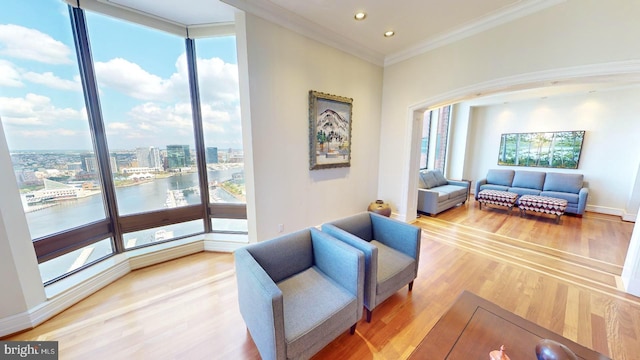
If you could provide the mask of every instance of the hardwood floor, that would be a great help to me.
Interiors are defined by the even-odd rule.
[[[372,322],[359,321],[355,336],[346,332],[316,355],[315,359],[405,359],[463,290],[468,290],[524,318],[615,359],[637,359],[640,352],[640,299],[620,291],[619,277],[634,223],[623,222],[617,217],[588,213],[582,218],[563,216],[560,224],[556,225],[552,216],[533,215],[521,219],[515,210],[510,217],[504,209],[488,207],[479,210],[474,200],[433,217],[421,217],[415,224],[423,228],[419,274],[412,291],[400,290],[374,311]],[[132,272],[35,329],[12,336],[7,340],[58,340],[61,359],[260,359],[239,313],[232,254],[201,253]],[[485,353],[493,349],[477,349]]]

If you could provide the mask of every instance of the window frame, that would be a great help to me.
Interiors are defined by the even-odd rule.
[[[197,59],[194,39],[185,37],[185,52],[187,56],[189,87],[195,142],[196,163],[201,200],[201,204],[120,216],[117,205],[116,190],[111,168],[111,153],[108,146],[104,121],[84,10],[77,5],[68,4],[69,16],[78,66],[93,148],[96,159],[105,212],[105,219],[37,238],[32,240],[38,262],[43,263],[82,248],[110,238],[112,250],[111,254],[45,282],[45,286],[58,281],[107,258],[132,250],[164,242],[169,242],[204,233],[229,233],[229,231],[213,231],[211,223],[211,219],[247,219],[246,203],[210,203],[204,134],[197,71]],[[202,220],[204,231],[125,249],[124,234],[132,232],[187,222],[196,220]],[[125,18],[120,21],[130,21]],[[243,231],[234,233],[247,233]]]

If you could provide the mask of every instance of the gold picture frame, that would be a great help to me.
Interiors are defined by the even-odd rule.
[[[310,90],[309,95],[309,142],[310,170],[343,167],[350,167],[351,153],[352,109],[353,99]]]

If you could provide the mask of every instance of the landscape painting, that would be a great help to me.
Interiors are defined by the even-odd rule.
[[[351,158],[351,127],[352,105],[353,99],[319,92],[311,90],[309,93],[309,104],[310,170],[327,168],[344,167],[349,167]]]
[[[515,133],[502,134],[499,153],[498,165],[558,168],[577,169],[580,157],[585,131],[562,131],[557,132]]]

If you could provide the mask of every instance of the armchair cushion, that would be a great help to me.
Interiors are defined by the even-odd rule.
[[[287,314],[284,320],[285,337],[287,345],[287,357],[296,358],[304,351],[314,345],[318,338],[322,338],[327,329],[336,330],[342,326],[342,319],[349,316],[357,311],[354,296],[332,281],[314,266],[277,284],[285,295],[283,304]]]
[[[377,273],[378,283],[376,289],[376,294],[378,295],[386,293],[390,291],[396,292],[395,286],[400,281],[406,281],[403,279],[413,279],[416,272],[416,264],[414,259],[378,241],[374,240],[370,243],[378,248],[379,260]]]

